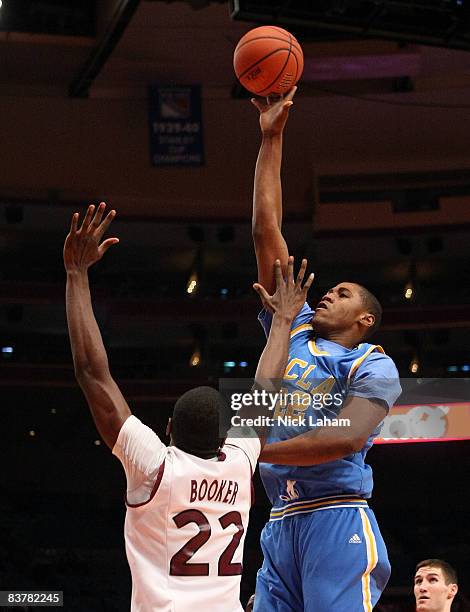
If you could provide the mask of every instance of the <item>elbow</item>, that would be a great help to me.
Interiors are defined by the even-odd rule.
[[[85,361],[82,363],[74,363],[74,370],[75,378],[81,387],[90,383],[90,382],[94,382],[103,378],[100,372],[95,368],[94,369],[89,362]]]
[[[253,219],[252,226],[252,235],[254,243],[257,244],[262,241],[266,234],[266,227],[264,223],[260,220],[258,216]]]
[[[74,371],[75,378],[77,382],[81,385],[87,380],[89,380],[92,375],[90,368],[84,364],[75,364]]]
[[[363,436],[348,436],[345,441],[345,456],[357,453],[361,451],[365,445],[367,441]]]
[[[272,243],[270,236],[277,236],[280,232],[279,225],[275,217],[270,217],[266,215],[258,215],[253,219],[252,226],[252,235],[255,245],[261,245],[267,242]]]

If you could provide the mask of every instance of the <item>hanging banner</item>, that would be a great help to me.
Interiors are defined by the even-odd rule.
[[[201,99],[201,86],[150,86],[149,91],[150,146],[151,162],[155,166],[200,166],[204,164]]]

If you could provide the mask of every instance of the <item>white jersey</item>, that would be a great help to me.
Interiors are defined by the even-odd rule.
[[[234,439],[228,438],[220,456],[215,460],[202,459],[171,446],[166,448],[154,433],[134,417],[130,417],[121,430],[113,452],[121,459],[128,475],[128,499],[125,526],[126,551],[132,575],[132,612],[240,612],[239,592],[242,569],[242,557],[252,495],[251,479],[260,450],[260,441],[256,438]],[[141,503],[130,503],[129,497],[140,499],[135,493],[138,487],[148,487],[150,473],[153,486],[150,497]],[[141,475],[140,481],[133,472],[133,482],[129,483],[130,461]],[[144,441],[142,454],[138,453],[139,433]],[[156,447],[151,458],[151,446]]]

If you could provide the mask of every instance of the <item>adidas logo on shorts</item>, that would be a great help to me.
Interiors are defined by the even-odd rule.
[[[356,533],[349,539],[349,543],[357,544],[361,544],[362,542],[362,541],[358,534]]]

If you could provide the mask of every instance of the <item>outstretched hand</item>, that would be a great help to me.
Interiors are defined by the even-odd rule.
[[[102,238],[115,216],[117,211],[111,210],[103,220],[106,205],[103,201],[96,210],[94,205],[89,206],[83,221],[78,230],[79,213],[73,213],[70,231],[66,238],[63,251],[64,263],[67,272],[76,271],[85,271],[92,265],[101,259],[110,246],[119,242],[119,239],[115,237],[107,239],[101,242]]]
[[[301,309],[306,300],[307,294],[312,284],[314,277],[312,272],[302,286],[308,262],[303,258],[296,280],[294,282],[294,257],[289,255],[287,270],[287,275],[286,279],[283,278],[280,260],[276,260],[274,266],[276,285],[276,292],[271,296],[261,284],[255,283],[253,287],[260,297],[265,307],[275,314],[291,321],[292,321]]]
[[[271,136],[281,134],[287,121],[290,108],[294,103],[293,98],[297,90],[297,86],[294,86],[285,96],[273,102],[267,99],[267,102],[263,102],[259,99],[253,98],[251,100],[252,104],[260,111],[260,125],[263,135]]]

